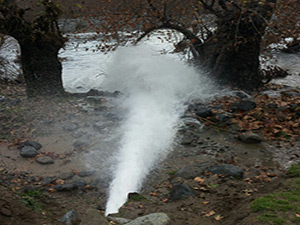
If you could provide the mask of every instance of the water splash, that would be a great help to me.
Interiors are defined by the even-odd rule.
[[[124,94],[121,101],[123,110],[127,115],[124,123],[122,127],[123,134],[118,155],[117,164],[112,182],[110,186],[109,196],[106,208],[106,215],[118,212],[118,209],[126,202],[128,193],[139,191],[146,176],[155,165],[166,156],[174,141],[180,117],[186,108],[184,103],[195,97],[208,92],[211,86],[206,78],[200,76],[199,72],[179,61],[173,60],[167,56],[158,54],[143,45],[138,47],[126,48],[121,49],[114,57],[104,86],[111,90],[119,90]]]

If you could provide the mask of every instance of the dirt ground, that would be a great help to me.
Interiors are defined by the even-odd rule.
[[[100,215],[104,213],[109,182],[111,178],[106,159],[114,153],[109,143],[114,142],[110,134],[114,132],[119,123],[118,107],[110,104],[110,97],[95,97],[81,98],[75,97],[26,99],[24,92],[24,87],[20,85],[2,83],[0,95],[5,96],[6,100],[1,102],[0,121],[1,125],[0,138],[0,225],[53,224],[58,224],[63,215],[70,210],[76,211],[84,224],[84,220],[87,209],[97,209]],[[160,162],[158,167],[147,177],[140,193],[144,198],[136,200],[129,200],[120,210],[119,214],[115,216],[131,219],[154,212],[164,212],[169,216],[173,225],[192,225],[201,224],[205,225],[224,224],[232,225],[239,224],[267,224],[257,220],[257,213],[251,211],[250,204],[255,198],[274,191],[289,190],[287,179],[284,175],[289,166],[300,159],[300,147],[299,140],[288,141],[284,140],[266,140],[261,143],[252,144],[240,142],[236,137],[238,133],[232,128],[220,129],[215,126],[206,126],[201,129],[194,130],[192,139],[189,143],[181,144],[187,138],[191,138],[186,130],[181,130],[183,137],[164,161]],[[206,169],[217,164],[229,164],[241,168],[244,172],[243,178],[237,179],[221,175],[213,175]],[[42,148],[37,156],[33,158],[24,158],[19,155],[21,143],[27,140],[36,141],[42,144]],[[169,200],[170,192],[173,186],[182,183],[188,184],[194,191],[195,195],[179,200]],[[183,167],[191,167],[195,166],[203,170],[195,176],[182,178],[175,175]],[[51,164],[39,164],[36,159],[47,155],[55,161]],[[74,188],[63,188],[59,185],[72,184],[82,183]]]

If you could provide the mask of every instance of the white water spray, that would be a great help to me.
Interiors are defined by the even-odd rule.
[[[172,146],[177,129],[180,117],[185,109],[184,103],[190,99],[202,93],[206,92],[209,88],[208,82],[205,78],[201,78],[198,72],[187,66],[182,61],[171,60],[167,55],[160,55],[143,46],[120,49],[112,60],[113,62],[104,85],[111,90],[120,90],[124,95],[122,101],[122,105],[127,114],[127,116],[122,128],[124,133],[121,141],[118,158],[118,164],[114,173],[113,181],[110,186],[109,196],[106,208],[106,215],[113,213],[117,213],[119,208],[126,202],[128,193],[139,191],[146,176],[156,163],[164,158]]]

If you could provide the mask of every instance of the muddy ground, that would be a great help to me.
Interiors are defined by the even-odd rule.
[[[81,225],[96,224],[103,220],[109,182],[111,178],[111,165],[114,161],[109,159],[116,153],[118,137],[117,128],[122,120],[122,114],[117,106],[112,103],[114,96],[107,94],[100,96],[78,97],[26,99],[23,85],[9,84],[1,84],[1,102],[0,121],[1,125],[0,156],[0,224],[6,225],[47,224],[57,224],[66,212],[73,210],[77,213]],[[170,217],[172,225],[221,224],[268,224],[257,220],[257,213],[250,210],[250,203],[257,197],[276,191],[289,189],[288,179],[285,175],[288,168],[300,159],[300,143],[295,134],[289,139],[263,137],[262,143],[246,143],[236,138],[242,131],[229,123],[225,126],[204,118],[195,118],[202,120],[202,124],[191,122],[182,127],[178,133],[177,143],[166,159],[159,163],[147,178],[140,193],[143,197],[130,199],[120,210],[119,214],[114,216],[132,219],[155,212],[164,212]],[[244,172],[243,177],[238,177],[214,174],[209,169],[215,166],[225,164],[235,166]],[[35,157],[25,158],[19,154],[24,142],[29,140],[39,142],[42,146]],[[174,200],[170,196],[170,192],[174,186],[185,183],[192,188],[193,195]],[[52,160],[43,165],[37,161],[42,157]]]

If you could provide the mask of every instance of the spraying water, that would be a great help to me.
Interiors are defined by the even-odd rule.
[[[123,110],[128,114],[122,127],[123,134],[118,155],[117,164],[112,182],[110,186],[109,196],[106,208],[106,215],[113,213],[117,213],[119,208],[126,202],[128,193],[139,191],[146,176],[155,165],[166,156],[173,144],[180,118],[185,109],[185,102],[201,93],[205,93],[211,87],[206,79],[199,77],[199,73],[182,62],[170,59],[170,57],[164,55],[160,55],[143,46],[120,49],[112,60],[112,64],[108,73],[107,79],[104,85],[111,90],[119,90],[124,94],[121,102]]]

